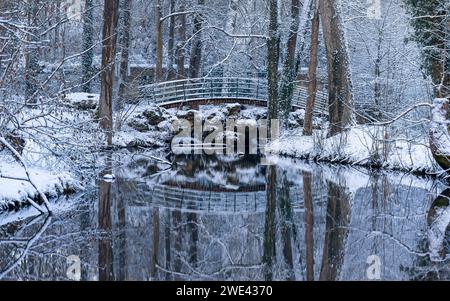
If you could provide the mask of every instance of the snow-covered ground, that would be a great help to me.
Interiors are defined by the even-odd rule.
[[[29,175],[32,181],[37,188],[37,191],[28,180],[24,169],[18,164],[4,161],[0,158],[0,212],[6,210],[13,208],[20,207],[28,202],[28,198],[34,200],[38,195],[38,190],[42,192],[50,197],[56,197],[64,192],[78,190],[82,189],[81,185],[73,176],[68,173],[53,173],[46,169],[35,167],[31,167],[28,169]]]
[[[313,136],[304,136],[301,129],[282,136],[266,148],[272,154],[284,155],[317,161],[324,161],[338,163],[344,163],[361,166],[381,167],[388,170],[414,171],[428,173],[438,173],[440,169],[433,158],[428,141],[414,141],[406,139],[390,139],[385,135],[383,127],[373,126],[355,126],[345,133],[329,138],[326,137],[326,130],[319,130],[315,131]]]

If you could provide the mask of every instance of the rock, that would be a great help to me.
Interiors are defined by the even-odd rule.
[[[195,118],[201,118],[199,111],[193,110],[190,110],[186,111],[178,111],[176,117],[179,119],[185,120],[189,121],[193,126]]]
[[[160,131],[171,132],[172,128],[173,127],[171,122],[169,120],[165,120],[161,122],[157,125],[158,130]]]
[[[226,106],[226,115],[229,116],[236,116],[240,114],[242,107],[239,103],[234,103],[236,104],[230,104]]]
[[[142,148],[155,148],[164,147],[165,145],[166,144],[162,141],[151,138],[144,140],[139,138],[135,138],[137,139],[134,139],[127,144],[127,148],[137,148],[141,147]]]
[[[97,94],[83,93],[70,93],[65,96],[64,102],[70,107],[83,111],[94,110],[97,108],[99,100],[99,95]]]
[[[139,116],[135,116],[137,117],[132,118],[128,123],[129,126],[136,130],[140,132],[145,132],[149,131],[149,129],[148,120]]]
[[[147,119],[149,125],[154,126],[155,126],[167,119],[166,118],[164,112],[158,107],[154,107],[154,108],[146,110],[141,114]]]
[[[297,110],[294,112],[289,113],[288,126],[291,129],[302,127],[304,123],[305,111],[302,109],[298,110]]]
[[[218,111],[214,111],[216,112],[213,112],[206,117],[206,120],[215,121],[225,121],[225,117],[223,113]]]

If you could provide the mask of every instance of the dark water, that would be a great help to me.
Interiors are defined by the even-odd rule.
[[[55,214],[50,217],[33,217],[33,208],[19,213],[3,215],[0,219],[0,280],[66,280],[74,275],[68,272],[79,257],[82,280],[364,280],[380,278],[384,280],[411,280],[450,279],[449,258],[449,220],[448,191],[440,184],[431,180],[403,174],[378,172],[346,167],[316,165],[284,158],[274,166],[261,166],[259,157],[238,157],[184,156],[176,157],[172,166],[156,161],[145,155],[137,155],[130,158],[118,157],[121,165],[112,164],[117,179],[112,183],[99,181],[97,187],[55,203]],[[19,217],[20,221],[8,222]]]

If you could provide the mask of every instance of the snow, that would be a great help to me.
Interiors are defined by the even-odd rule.
[[[384,139],[384,131],[383,127],[362,125],[353,127],[348,131],[330,138],[326,138],[326,129],[315,131],[313,136],[304,136],[300,130],[290,132],[286,136],[285,134],[266,148],[269,153],[319,161],[325,161],[337,163],[346,163],[358,166],[376,166],[391,170],[414,171],[429,173],[435,172],[439,170],[430,150],[428,142],[424,137],[423,141],[409,141],[406,139]]]
[[[99,94],[87,93],[81,92],[77,92],[75,93],[71,93],[67,94],[65,98],[69,101],[73,102],[77,102],[88,99],[92,99],[98,102],[99,98]]]
[[[25,171],[17,164],[9,162],[0,161],[0,211],[4,210],[19,203],[20,205],[27,202],[27,198],[34,199],[37,197],[38,193],[26,179],[27,179]],[[73,178],[73,176],[68,173],[63,173],[55,174],[45,169],[36,167],[30,167],[29,170],[30,177],[40,191],[51,197],[56,197],[61,194],[67,189],[81,190],[83,188],[78,181]]]
[[[78,93],[70,93],[65,96],[63,102],[72,107],[81,108],[95,108],[99,102],[99,99],[100,95],[98,94],[86,93],[80,92],[76,92]]]
[[[106,174],[103,176],[103,180],[107,182],[111,182],[111,183],[115,181],[116,177],[114,174]]]

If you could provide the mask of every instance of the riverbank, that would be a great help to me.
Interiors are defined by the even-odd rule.
[[[29,205],[29,199],[39,204],[40,200],[39,191],[46,195],[50,200],[64,194],[69,194],[83,189],[79,182],[74,176],[67,172],[56,173],[48,169],[37,167],[29,167],[28,172],[33,185],[28,179],[25,170],[19,164],[0,158],[0,212],[14,210]],[[37,188],[33,187],[34,184]]]
[[[419,141],[407,138],[389,139],[386,135],[383,127],[369,126],[355,126],[348,131],[330,138],[326,138],[326,130],[316,130],[312,136],[304,136],[301,129],[295,131],[291,131],[280,138],[267,147],[267,151],[272,154],[292,157],[319,162],[340,163],[371,168],[377,168],[407,172],[413,172],[427,174],[440,174],[442,171],[433,158],[428,141]]]

